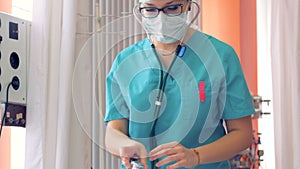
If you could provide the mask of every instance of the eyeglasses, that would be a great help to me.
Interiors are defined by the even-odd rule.
[[[163,11],[163,13],[169,16],[177,16],[181,14],[183,10],[183,4],[174,4],[176,5],[171,5],[163,7],[164,8],[148,7],[140,7],[139,10],[141,14],[144,18],[154,18],[158,16],[160,11]]]

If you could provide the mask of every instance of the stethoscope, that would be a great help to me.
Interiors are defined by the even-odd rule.
[[[158,93],[156,97],[155,103],[154,116],[154,120],[151,126],[150,131],[150,137],[153,137],[155,134],[155,128],[159,114],[162,104],[164,91],[166,86],[167,80],[170,74],[170,72],[177,58],[180,57],[180,58],[184,56],[186,50],[186,46],[182,45],[182,43],[180,43],[177,47],[175,51],[175,56],[172,60],[170,65],[167,70],[165,74],[164,73],[163,67],[158,54],[155,48],[155,46],[152,42],[151,46],[157,60],[159,64],[159,69],[160,73],[159,76]],[[153,145],[149,147],[154,147],[154,145]]]
[[[155,135],[155,128],[158,118],[159,114],[162,104],[163,100],[163,96],[165,89],[167,80],[170,74],[170,72],[175,62],[178,57],[181,58],[183,57],[187,49],[185,45],[183,45],[183,40],[185,37],[185,35],[183,36],[175,50],[175,55],[171,62],[171,63],[167,70],[165,74],[164,73],[163,67],[158,54],[155,47],[154,43],[151,41],[151,37],[149,33],[146,31],[148,39],[150,40],[152,50],[159,64],[159,72],[160,70],[159,77],[159,81],[157,89],[158,89],[158,93],[156,97],[155,103],[154,116],[154,120],[152,123],[150,130],[150,137],[153,138]],[[191,3],[195,4],[198,10],[196,14],[190,22],[187,27],[188,29],[192,24],[195,20],[196,20],[200,13],[200,8],[199,4],[193,1]],[[138,12],[139,5],[136,5],[133,10],[134,15],[138,22],[139,22],[143,25],[141,21],[138,18]],[[150,143],[150,147],[153,148],[156,146],[156,141],[154,140],[156,139],[151,139]],[[153,169],[156,168],[154,164],[157,163],[154,161],[152,165],[151,165]]]

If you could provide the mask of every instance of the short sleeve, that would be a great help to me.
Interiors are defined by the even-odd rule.
[[[116,59],[106,79],[106,114],[104,119],[104,123],[106,124],[110,121],[112,120],[116,120],[126,118],[128,118],[129,114],[129,111],[126,103],[121,91],[121,89],[117,80],[114,75],[118,67],[118,60]]]
[[[224,64],[224,68],[226,76],[226,98],[224,111],[223,115],[223,119],[233,119],[240,118],[251,115],[251,114],[256,113],[255,112],[252,99],[242,70],[239,59],[233,48],[229,47],[226,53]]]

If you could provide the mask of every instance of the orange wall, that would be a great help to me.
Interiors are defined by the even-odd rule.
[[[11,154],[10,152],[11,142],[10,137],[11,139],[11,133],[10,128],[6,127],[3,127],[3,128],[0,140],[0,169],[10,169],[10,162],[11,162],[10,158]]]
[[[253,95],[257,95],[257,47],[256,14],[256,1],[252,0],[202,0],[202,28],[203,32],[210,34],[231,45],[236,51],[239,56],[240,60],[245,76],[248,86]],[[253,118],[253,129],[257,132],[253,135],[257,140],[258,124],[258,120]]]
[[[248,85],[253,95],[258,95],[257,86],[257,34],[257,30],[256,7],[256,1],[252,0],[241,0],[241,62]],[[255,132],[254,136],[257,141],[258,137],[258,122],[257,118],[252,120],[253,124],[253,128]],[[258,163],[256,163],[255,168],[258,168]]]
[[[257,62],[256,21],[256,1],[240,0],[202,0],[202,31],[209,34],[214,36],[223,41],[231,45],[236,51],[240,59],[247,82],[250,89],[253,94],[257,94]]]
[[[8,13],[11,13],[12,11],[12,0],[0,0],[0,11]]]
[[[256,1],[254,0],[241,0],[241,64],[242,64],[246,79],[248,83],[250,89],[254,95],[257,95],[257,41],[257,33],[256,6]]]
[[[10,161],[11,152],[10,154],[11,140],[11,132],[10,128],[6,127],[4,127],[2,131],[2,134],[0,140],[0,169],[10,169],[10,165],[11,159]],[[12,9],[12,0],[0,0],[0,11],[8,13],[11,13]]]
[[[236,51],[239,56],[240,56],[240,36],[241,32],[240,27],[240,0],[202,0],[202,28],[203,32],[207,33],[216,37],[221,40],[226,42],[232,46]]]

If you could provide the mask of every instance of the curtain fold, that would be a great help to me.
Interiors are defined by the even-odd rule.
[[[30,169],[84,169],[90,168],[91,164],[90,140],[83,129],[82,130],[73,105],[72,84],[72,80],[76,59],[78,54],[81,41],[76,36],[78,24],[78,20],[77,13],[83,8],[89,8],[90,3],[85,3],[81,6],[77,5],[78,1],[88,2],[83,0],[54,0],[50,1],[44,0],[33,0],[33,16],[31,32],[31,47],[29,63],[28,80],[29,81],[28,88],[27,120],[25,169]]]
[[[275,144],[275,154],[276,168],[281,169],[285,168],[292,169],[299,169],[300,165],[299,161],[300,157],[300,147],[299,143],[300,137],[300,84],[300,67],[299,69],[300,61],[300,30],[299,12],[300,10],[300,1],[289,0],[283,1],[276,0],[269,3],[271,10],[270,42],[271,44],[272,71],[274,104]]]

